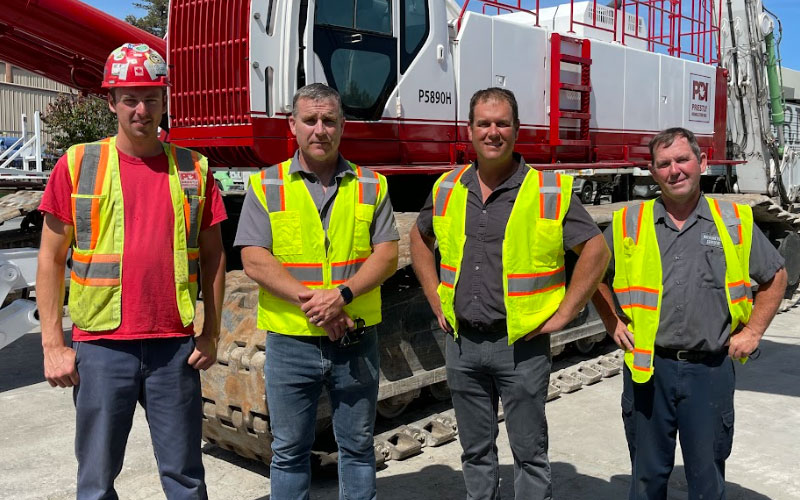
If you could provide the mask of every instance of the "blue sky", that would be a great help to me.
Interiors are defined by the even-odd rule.
[[[763,0],[764,6],[781,19],[783,26],[783,39],[781,45],[782,66],[794,69],[800,70],[800,51],[796,50],[800,43],[800,31],[797,27],[797,23],[800,19],[800,0]],[[119,18],[123,18],[129,14],[142,15],[143,11],[135,9],[130,0],[81,0]],[[540,0],[540,6],[545,7],[564,3],[568,0]],[[534,0],[524,0],[523,5],[534,4]],[[471,1],[475,5],[480,5],[480,1]],[[606,1],[600,0],[597,3],[607,3]],[[462,5],[464,0],[456,0]]]

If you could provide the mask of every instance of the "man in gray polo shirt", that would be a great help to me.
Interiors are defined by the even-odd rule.
[[[323,387],[328,388],[333,415],[333,429],[339,448],[340,497],[364,500],[376,498],[373,432],[378,389],[379,363],[375,325],[381,320],[380,284],[396,271],[399,239],[385,177],[347,162],[337,151],[345,123],[339,93],[323,84],[310,84],[296,92],[289,124],[300,148],[291,159],[252,175],[240,218],[235,245],[241,247],[245,273],[260,285],[258,327],[267,331],[265,370],[266,391],[273,440],[270,472],[271,498],[279,500],[308,498],[310,479],[310,453],[314,438],[317,403]]]
[[[498,399],[502,400],[514,463],[515,498],[529,500],[551,499],[552,493],[545,406],[551,364],[549,334],[565,327],[585,305],[604,272],[609,253],[600,231],[571,190],[571,178],[534,171],[514,149],[519,130],[517,104],[513,94],[505,89],[492,88],[476,92],[470,103],[469,133],[478,160],[440,179],[423,208],[411,233],[411,255],[416,273],[443,331],[457,333],[446,341],[447,381],[451,391],[463,450],[462,466],[468,499],[499,499],[499,470],[496,447]],[[552,263],[554,270],[524,274],[506,269],[531,256],[546,267]],[[563,255],[568,248],[579,254],[569,287],[564,291]],[[545,313],[529,331],[514,331],[513,323],[541,314],[536,301],[543,300]],[[511,285],[519,277],[547,280],[541,288],[524,291]],[[433,251],[436,239],[442,252],[441,279],[438,275]],[[452,231],[445,230],[439,221],[453,216]],[[450,254],[463,246],[463,254],[451,261]],[[447,270],[455,269],[456,283],[447,278]],[[454,303],[449,305],[449,289],[454,289]],[[450,324],[448,308],[454,313],[455,324]],[[509,263],[503,254],[506,250],[514,255]],[[509,293],[504,292],[504,281],[508,282]],[[464,245],[450,243],[453,237]]]
[[[625,363],[622,413],[632,464],[630,500],[665,499],[674,460],[676,433],[680,435],[690,499],[725,499],[724,466],[732,448],[734,411],[733,400],[735,381],[733,360],[750,356],[773,317],[785,292],[786,280],[783,259],[759,229],[753,225],[749,261],[749,277],[732,284],[725,277],[729,263],[711,206],[725,217],[724,202],[707,201],[700,193],[700,174],[706,169],[706,159],[691,131],[677,127],[660,133],[650,141],[651,173],[663,192],[657,200],[627,207],[628,211],[643,210],[638,218],[643,227],[633,227],[635,216],[623,217],[618,222],[627,225],[624,243],[615,241],[613,224],[604,232],[609,247],[615,252],[607,272],[607,283],[601,283],[593,301],[609,333],[621,348],[648,362],[632,361],[633,369],[649,375],[635,377]],[[654,225],[656,247],[652,258],[660,254],[662,291],[659,312],[656,287],[636,287],[637,266],[628,264],[641,242],[648,241],[646,221]],[[744,243],[749,230],[745,215],[750,208],[739,206],[725,222],[729,232],[734,229],[730,244]],[[760,284],[750,316],[731,335],[732,317],[749,297],[749,278]],[[654,348],[648,345],[646,332],[656,320]],[[616,272],[627,276],[627,285],[611,285]],[[748,293],[735,301],[734,285],[745,285]],[[636,300],[625,291],[630,287],[641,292]],[[654,294],[650,307],[641,291]],[[658,271],[646,266],[644,272],[652,276]],[[652,202],[652,220],[644,209]],[[729,302],[726,286],[731,289]],[[624,262],[618,253],[625,253]]]

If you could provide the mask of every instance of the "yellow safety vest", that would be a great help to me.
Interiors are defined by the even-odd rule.
[[[386,179],[381,175],[349,163],[356,175],[346,175],[341,179],[333,205],[327,231],[329,244],[326,250],[326,236],[319,213],[300,173],[289,174],[292,160],[290,159],[280,164],[269,167],[251,176],[250,183],[256,196],[269,215],[272,235],[272,254],[292,276],[309,289],[334,288],[352,277],[372,253],[370,230],[375,210],[387,193]],[[325,336],[325,330],[310,323],[300,307],[273,295],[261,287],[259,294],[257,328],[288,335],[309,336]],[[381,303],[380,286],[353,299],[343,310],[352,318],[362,318],[367,327],[381,322]]]
[[[69,300],[70,318],[79,329],[92,332],[113,330],[121,324],[121,304],[125,219],[116,136],[98,142],[75,145],[67,150],[68,166],[72,184],[71,202],[74,234]],[[163,147],[169,163],[168,175],[174,222],[173,246],[174,254],[174,271],[177,306],[183,326],[188,326],[193,321],[198,288],[199,231],[205,197],[205,185],[208,168],[206,158],[196,152],[164,143]]]
[[[504,302],[506,308],[508,340],[509,345],[538,327],[556,312],[565,294],[565,274],[562,224],[571,200],[573,178],[567,175],[538,171],[527,166],[528,170],[519,191],[507,223],[502,250]],[[468,188],[459,181],[470,165],[466,165],[441,176],[433,187],[433,225],[441,256],[439,294],[444,315],[457,336],[458,326],[454,309],[455,290],[459,279],[466,239],[465,226]]]
[[[614,213],[613,226],[615,273],[613,288],[620,305],[630,320],[628,328],[634,336],[634,350],[625,353],[625,361],[632,374],[633,381],[639,383],[647,382],[653,374],[653,352],[660,319],[661,301],[663,292],[661,259],[655,229],[653,211],[655,199],[643,203],[623,208]],[[752,292],[750,287],[749,264],[753,226],[752,210],[749,206],[702,197],[708,204],[721,241],[726,262],[726,296],[731,316],[731,331],[735,331],[740,324],[747,324],[752,310]]]

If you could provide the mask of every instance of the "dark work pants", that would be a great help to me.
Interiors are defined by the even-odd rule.
[[[104,340],[74,343],[80,384],[74,388],[73,396],[76,409],[76,428],[75,449],[78,465],[77,499],[82,500],[118,499],[113,482],[122,469],[125,449],[137,401],[145,410],[161,481],[167,499],[207,499],[201,453],[202,406],[199,372],[186,363],[194,348],[194,340],[190,337],[162,339],[119,341]]]
[[[623,418],[632,464],[632,476],[629,499],[634,500],[662,500],[667,498],[667,485],[674,463],[676,435],[680,436],[690,500],[720,500],[725,498],[725,461],[731,453],[734,415],[733,399],[735,376],[732,360],[722,353],[700,362],[677,361],[654,356],[654,376],[645,384],[634,384],[629,369],[625,366],[622,405]]]
[[[514,480],[515,498],[521,500],[539,500],[552,498],[551,473],[547,454],[548,440],[545,406],[551,365],[549,335],[536,336],[531,341],[519,340],[509,347],[505,331],[485,333],[472,331],[462,328],[457,339],[448,336],[446,348],[447,380],[451,391],[462,448],[462,469],[469,500],[499,500],[499,471],[496,441],[498,433],[498,398],[502,401],[509,440],[514,460]]]

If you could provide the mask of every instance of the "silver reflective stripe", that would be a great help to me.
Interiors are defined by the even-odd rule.
[[[643,208],[643,204],[636,204],[638,205],[629,206],[626,211],[625,226],[626,236],[632,238],[637,245],[638,243],[638,232],[639,216],[640,212]]]
[[[461,169],[454,169],[446,175],[446,176],[439,184],[434,205],[434,215],[440,216],[444,215],[445,206],[448,196],[455,184],[453,180],[459,173]]]
[[[449,269],[443,266],[440,266],[440,281],[447,284],[451,285],[451,286],[455,284],[456,274],[456,270]]]
[[[629,290],[621,293],[617,293],[617,297],[621,306],[644,306],[648,308],[657,308],[658,304],[658,295],[657,293],[640,290]]]
[[[283,263],[283,265],[292,276],[294,278],[302,283],[317,283],[321,284],[323,281],[323,275],[322,266],[294,266],[288,263]]]
[[[508,275],[508,289],[509,295],[515,294],[519,295],[524,294],[531,294],[553,287],[564,284],[566,276],[564,268],[557,272],[549,275],[532,277],[516,277],[513,275]]]
[[[640,352],[634,350],[633,357],[633,363],[635,367],[646,368],[649,372],[651,364],[652,354],[648,354]]]
[[[744,298],[749,298],[753,295],[750,287],[743,284],[740,285],[729,287],[730,298],[733,303]]]
[[[269,212],[277,212],[281,211],[281,190],[283,185],[283,181],[280,177],[280,164],[265,168],[262,184],[267,204],[267,208]]]
[[[340,265],[332,265],[331,270],[331,279],[333,284],[341,283],[352,277],[359,270],[363,263],[362,259],[357,261],[353,261]]]
[[[111,263],[107,262],[96,262],[86,263],[73,260],[72,267],[72,271],[81,279],[120,279],[120,266],[119,262],[115,262]]]
[[[717,200],[717,204],[722,218],[733,241],[734,245],[740,244],[739,231],[739,227],[741,223],[739,217],[737,217],[735,208],[733,202],[721,201]]]
[[[195,258],[189,258],[188,263],[188,274],[191,275],[195,275],[198,273],[199,267],[199,260]]]
[[[84,153],[81,163],[78,184],[77,194],[86,195],[93,195],[95,191],[95,186],[99,165],[102,145],[98,144],[86,144],[84,147]],[[91,245],[92,229],[91,217],[92,199],[86,198],[77,198],[75,205],[75,236],[77,249],[89,250]]]
[[[561,190],[557,183],[558,179],[557,174],[550,172],[542,172],[541,177],[540,196],[543,196],[543,203],[544,211],[540,216],[547,219],[557,220],[559,215],[559,203]]]
[[[358,177],[358,182],[364,184],[361,186],[362,194],[362,203],[372,205],[376,205],[377,201],[379,186],[379,180],[374,177]],[[363,171],[367,169],[362,169]]]
[[[198,215],[200,200],[196,198],[199,194],[201,178],[197,180],[193,187],[187,187],[183,189],[184,194],[189,205],[189,219],[190,225],[187,232],[187,245],[190,249],[198,247],[199,227]],[[195,167],[191,151],[183,148],[175,148],[176,160],[177,167],[180,172],[195,172]]]

